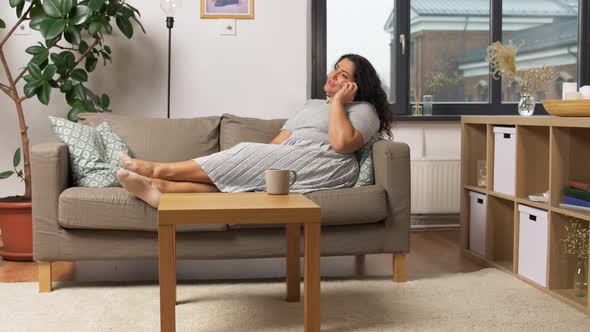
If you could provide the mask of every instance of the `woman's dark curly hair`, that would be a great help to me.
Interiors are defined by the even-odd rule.
[[[391,137],[390,130],[390,125],[393,120],[393,114],[389,109],[389,104],[387,100],[387,96],[381,85],[380,79],[371,63],[365,57],[355,54],[345,54],[340,57],[337,63],[346,58],[354,63],[355,68],[354,73],[354,81],[357,85],[358,89],[356,93],[354,101],[364,101],[372,104],[376,110],[380,121],[379,135],[382,137]]]

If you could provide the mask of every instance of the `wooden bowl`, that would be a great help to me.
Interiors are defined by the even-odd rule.
[[[590,117],[590,99],[578,99],[576,100],[545,100],[542,102],[545,109],[548,113],[555,116],[570,117]]]

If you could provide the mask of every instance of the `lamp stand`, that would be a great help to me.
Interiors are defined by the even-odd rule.
[[[174,18],[172,17],[167,17],[166,20],[166,24],[169,31],[168,38],[168,81],[167,102],[167,118],[170,119],[170,97],[171,75],[171,32],[174,25]]]

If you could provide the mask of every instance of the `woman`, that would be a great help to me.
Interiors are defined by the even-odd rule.
[[[124,188],[153,207],[158,207],[161,193],[265,191],[265,169],[293,169],[297,174],[297,180],[291,187],[291,191],[302,193],[321,190],[351,187],[355,182],[358,175],[358,163],[353,153],[378,134],[388,136],[392,115],[389,111],[385,93],[374,68],[363,56],[348,54],[341,57],[329,75],[324,86],[328,100],[309,100],[303,109],[290,118],[270,144],[241,143],[227,150],[192,160],[174,163],[158,163],[132,159],[123,154],[119,155],[129,170],[119,170],[117,174],[119,181]]]

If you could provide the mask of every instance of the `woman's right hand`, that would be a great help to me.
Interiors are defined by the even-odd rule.
[[[356,83],[352,82],[348,82],[343,84],[340,90],[333,96],[333,100],[340,103],[345,104],[352,102],[354,100],[358,87]]]

